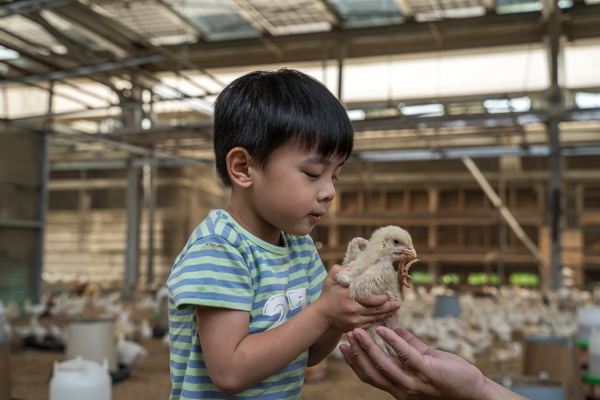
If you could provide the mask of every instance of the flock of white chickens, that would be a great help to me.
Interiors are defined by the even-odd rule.
[[[132,317],[133,310],[157,310],[157,299],[149,295],[131,306],[127,306],[122,302],[120,293],[116,292],[103,296],[76,296],[65,292],[55,296],[43,295],[40,303],[32,305],[30,301],[26,299],[21,310],[18,304],[12,300],[5,307],[0,303],[0,309],[4,315],[1,336],[6,337],[10,340],[15,335],[23,339],[34,338],[37,343],[47,343],[48,339],[58,346],[66,346],[68,339],[68,321],[84,316],[109,317],[115,317],[115,337],[119,363],[129,367],[140,361],[147,355],[147,350],[137,342],[145,342],[154,337],[154,331],[147,318],[143,318],[136,323]],[[21,311],[28,316],[29,324],[15,323],[16,319],[21,315]],[[49,314],[53,323],[40,324],[40,319]],[[168,345],[168,334],[163,337],[163,341]],[[63,321],[62,327],[59,321]]]
[[[578,329],[576,309],[587,305],[600,303],[600,291],[592,292],[575,289],[563,288],[556,292],[543,293],[537,290],[514,287],[489,288],[487,295],[477,297],[470,293],[460,295],[461,318],[432,318],[436,295],[454,295],[452,291],[440,286],[432,288],[429,292],[422,286],[418,286],[413,290],[407,291],[407,297],[402,306],[401,326],[419,338],[428,342],[431,347],[454,353],[474,364],[477,356],[491,348],[490,360],[493,366],[505,367],[507,363],[520,357],[522,349],[521,342],[512,339],[519,333],[522,337],[534,336],[539,337],[556,337],[563,338],[576,336]]]
[[[452,291],[443,286],[435,286],[428,291],[424,286],[417,286],[412,290],[408,290],[401,309],[401,326],[434,348],[454,353],[474,364],[477,356],[491,349],[490,362],[501,367],[521,356],[521,344],[513,339],[513,334],[519,333],[524,336],[553,337],[568,337],[576,335],[578,327],[576,309],[589,304],[600,304],[600,289],[594,293],[564,288],[556,292],[543,293],[539,291],[514,287],[490,288],[485,296],[475,296],[470,293],[460,295],[461,314],[459,318],[436,318],[432,316],[437,295],[454,295]],[[148,295],[133,305],[125,306],[119,293],[94,296],[73,296],[66,293],[54,296],[49,308],[49,297],[45,295],[40,304],[24,303],[23,312],[29,316],[29,324],[11,327],[11,323],[21,312],[17,303],[11,302],[4,307],[4,336],[18,335],[23,338],[33,336],[40,341],[49,336],[59,343],[66,344],[68,340],[66,326],[60,326],[54,323],[44,326],[38,321],[42,315],[50,314],[54,321],[78,318],[91,309],[97,315],[110,315],[115,317],[115,334],[120,363],[131,366],[146,356],[147,352],[138,342],[144,342],[153,338],[153,330],[148,319],[142,319],[136,323],[132,317],[132,311],[161,310],[158,303],[165,294],[163,290],[156,297]],[[161,339],[168,346],[168,333]]]

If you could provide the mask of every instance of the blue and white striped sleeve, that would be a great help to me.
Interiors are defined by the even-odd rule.
[[[178,310],[186,309],[194,305],[200,305],[247,311],[251,311],[254,294],[250,274],[246,262],[237,249],[230,244],[227,240],[219,236],[210,236],[199,239],[190,246],[174,267],[167,281],[167,285],[172,295],[175,305]]]

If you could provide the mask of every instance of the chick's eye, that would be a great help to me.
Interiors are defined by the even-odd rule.
[[[399,245],[400,244],[399,240],[395,239],[393,241],[395,245]]]

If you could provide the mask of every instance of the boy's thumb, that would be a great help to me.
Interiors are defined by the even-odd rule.
[[[344,270],[346,270],[350,268],[350,266],[344,266],[337,264],[335,264],[331,267],[330,272],[336,274]]]

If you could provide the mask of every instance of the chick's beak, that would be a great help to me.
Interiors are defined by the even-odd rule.
[[[402,250],[402,252],[411,258],[415,259],[417,258],[417,254],[416,251],[412,245],[412,244],[408,246],[408,248]]]

